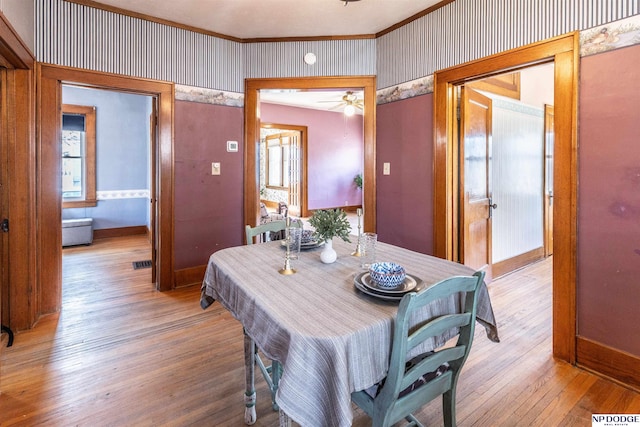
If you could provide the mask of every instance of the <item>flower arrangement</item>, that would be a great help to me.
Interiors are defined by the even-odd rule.
[[[314,236],[320,241],[326,242],[331,240],[334,237],[338,237],[347,242],[351,242],[349,238],[349,233],[351,228],[345,212],[338,208],[339,209],[316,210],[313,215],[309,220],[309,224],[315,229]]]

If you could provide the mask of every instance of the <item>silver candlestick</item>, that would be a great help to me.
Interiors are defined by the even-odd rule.
[[[357,257],[361,257],[363,254],[361,243],[361,223],[362,209],[358,208],[356,214],[357,212],[357,224],[358,232],[357,243],[356,248],[352,255]]]
[[[286,247],[284,267],[279,270],[279,274],[286,275],[291,275],[296,273],[296,270],[292,268],[290,263],[291,259],[291,252],[290,248],[291,246],[291,235],[288,231],[288,226],[285,230],[286,235],[285,236]],[[289,224],[289,219],[287,216],[286,223]]]

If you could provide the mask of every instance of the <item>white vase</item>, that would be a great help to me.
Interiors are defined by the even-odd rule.
[[[337,252],[333,249],[332,244],[332,239],[325,241],[324,247],[320,254],[321,261],[326,264],[332,263],[336,261],[337,257]]]

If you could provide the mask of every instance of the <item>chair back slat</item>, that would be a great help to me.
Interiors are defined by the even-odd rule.
[[[258,236],[259,237],[269,232],[277,232],[285,230],[287,226],[286,220],[276,220],[253,227],[247,224],[245,228],[246,242],[247,245],[252,245],[254,242],[254,237]],[[302,228],[302,222],[299,220],[291,220],[289,226],[294,227]]]
[[[424,376],[424,374],[436,371],[441,366],[464,357],[466,350],[466,346],[457,346],[436,352],[432,356],[426,357],[409,370],[407,370],[400,384],[398,392],[402,391]]]
[[[461,314],[445,315],[431,320],[431,321],[412,333],[408,338],[407,343],[407,351],[410,351],[417,346],[423,343],[428,339],[432,337],[439,337],[449,330],[467,325],[471,322],[471,313],[463,313]]]

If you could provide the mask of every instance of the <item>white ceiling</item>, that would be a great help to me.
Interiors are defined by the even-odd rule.
[[[96,0],[101,4],[119,8],[155,17],[237,38],[307,37],[375,34],[440,2],[442,0],[361,0],[344,4],[344,0],[153,0]]]

